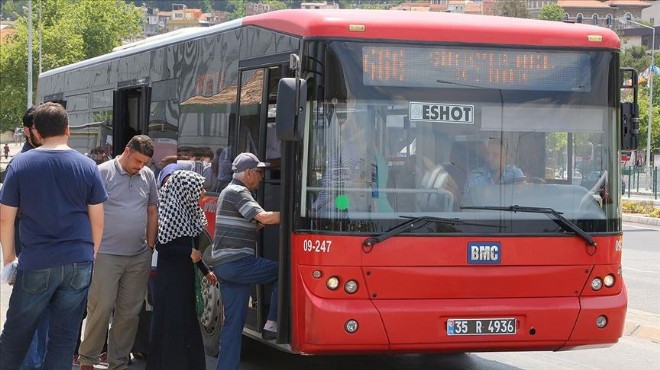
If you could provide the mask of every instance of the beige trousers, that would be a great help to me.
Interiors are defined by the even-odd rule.
[[[79,360],[81,364],[92,365],[99,363],[99,359],[103,346],[111,315],[113,315],[112,324],[108,332],[108,354],[109,369],[126,369],[128,365],[128,360],[135,337],[139,320],[139,314],[142,307],[146,292],[151,260],[151,251],[147,249],[141,254],[134,256],[122,256],[97,253],[87,304],[87,314],[83,339],[79,349]]]

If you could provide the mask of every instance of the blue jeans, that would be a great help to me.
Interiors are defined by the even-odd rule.
[[[26,356],[19,370],[39,370],[43,364],[46,348],[48,329],[48,313],[46,309],[42,314],[39,321],[36,332],[32,340]]]
[[[268,316],[268,320],[277,320],[277,293],[278,263],[267,259],[250,256],[239,260],[223,263],[214,267],[214,273],[218,277],[224,312],[224,320],[220,334],[220,347],[217,370],[239,370],[242,334],[247,314],[247,309],[253,284],[267,284],[274,283],[275,287],[272,292]]]
[[[48,338],[46,355],[42,366],[43,370],[60,370],[70,368],[77,337],[79,325],[81,321],[92,274],[93,262],[80,262],[44,269],[29,271],[18,270],[10,300],[5,325],[0,338],[0,369],[19,369],[25,357],[43,313],[47,310],[49,318]]]

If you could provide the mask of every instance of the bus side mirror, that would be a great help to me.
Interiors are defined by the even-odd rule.
[[[302,125],[304,121],[307,96],[306,80],[297,78],[281,78],[278,85],[276,119],[276,131],[278,139],[285,141],[297,141],[302,139],[303,129]]]
[[[638,95],[638,74],[636,70],[632,68],[625,67],[620,69],[620,84],[622,99],[620,109],[621,115],[620,119],[621,139],[621,150],[637,150],[639,133],[639,118]]]
[[[638,107],[632,102],[623,102],[621,105],[621,150],[633,150],[637,149],[638,145],[639,128]]]

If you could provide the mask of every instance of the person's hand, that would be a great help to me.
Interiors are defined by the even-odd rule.
[[[200,261],[202,257],[202,256],[201,252],[196,249],[192,248],[191,257],[191,258],[194,264]]]
[[[209,272],[206,276],[207,281],[209,285],[217,285],[218,281],[217,278],[213,272]]]
[[[15,258],[7,258],[7,259],[3,261],[3,267],[8,265],[17,259]]]

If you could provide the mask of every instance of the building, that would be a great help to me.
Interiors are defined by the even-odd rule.
[[[556,3],[564,9],[564,20],[579,23],[591,24],[616,29],[621,28],[621,24],[617,21],[619,18],[636,19],[641,19],[642,10],[653,4],[649,1],[631,0],[610,0],[605,2],[601,2],[596,0],[561,0]]]
[[[183,28],[194,27],[200,26],[200,20],[202,13],[201,9],[188,9],[186,5],[173,3],[172,8],[171,17],[166,24],[166,28],[168,32]]]
[[[641,19],[649,22],[655,26],[660,24],[660,1],[655,1],[652,5],[642,10],[642,14]]]
[[[16,32],[14,25],[14,22],[5,22],[2,24],[0,24],[0,44],[4,43],[6,38],[10,37],[10,36],[15,34]]]
[[[246,16],[255,15],[264,13],[269,12],[271,11],[271,7],[269,4],[257,3],[248,2],[246,5],[246,9],[245,12]]]
[[[656,27],[652,30],[649,28],[641,27],[633,26],[629,28],[623,28],[619,30],[619,34],[621,42],[621,48],[625,49],[636,46],[643,46],[649,49],[653,41],[653,32],[654,30],[657,35],[660,27]],[[655,44],[656,49],[660,43],[660,37],[656,37]]]
[[[338,9],[339,5],[333,1],[330,5],[328,3],[324,1],[325,2],[307,2],[301,3],[301,9]]]
[[[167,17],[166,15],[160,13],[167,13],[165,12],[160,12],[158,8],[143,7],[139,8],[142,10],[144,22],[143,23],[143,37],[149,37],[158,34],[163,33],[166,29],[167,21],[171,15],[168,11]]]

